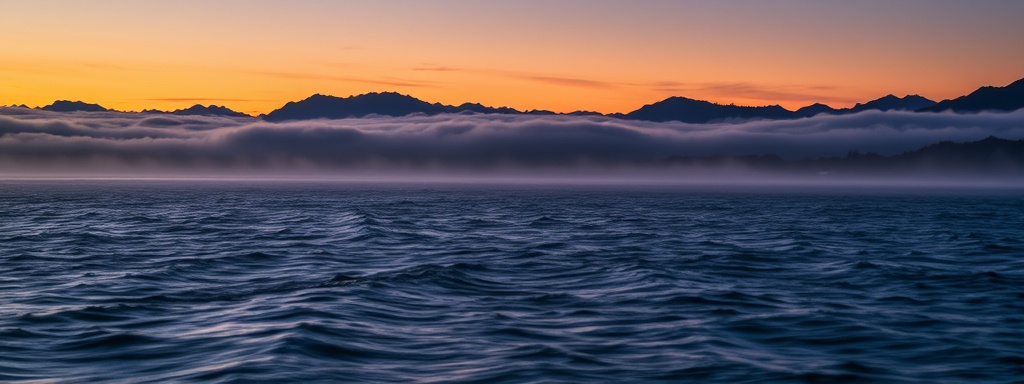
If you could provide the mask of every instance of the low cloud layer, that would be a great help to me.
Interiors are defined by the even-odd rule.
[[[873,152],[889,156],[944,140],[971,141],[993,136],[1010,139],[1024,139],[1024,110],[1008,113],[987,113],[968,115],[876,111],[842,116],[821,115],[808,119],[700,124],[638,122],[601,117],[505,115],[456,115],[389,117],[268,123],[256,119],[121,113],[60,113],[14,108],[0,108],[0,173],[51,172],[151,171],[204,172],[244,170],[248,172],[304,170],[339,172],[361,172],[437,170],[470,171],[578,169],[598,170],[619,167],[637,167],[674,156],[686,156],[775,154],[790,159],[842,156],[850,151]]]

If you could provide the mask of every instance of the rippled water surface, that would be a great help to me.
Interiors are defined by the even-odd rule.
[[[1019,382],[1024,378],[1024,195],[1018,191],[805,190],[777,188],[401,185],[148,181],[0,181],[0,381],[45,380],[64,382],[266,381],[475,382]]]

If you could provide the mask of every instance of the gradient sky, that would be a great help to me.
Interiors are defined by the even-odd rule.
[[[859,1],[523,1],[234,1],[26,1],[0,0],[0,104],[46,105],[57,99],[83,100],[122,110],[175,109],[195,104],[220,104],[248,113],[263,113],[316,93],[344,96],[375,91],[398,91],[429,101],[450,104],[473,102],[524,109],[628,111],[672,95],[747,105],[779,104],[791,109],[819,101],[841,108],[886,95],[920,94],[936,100],[960,96],[984,85],[1005,85],[1024,76],[1024,1],[951,1],[947,0]]]

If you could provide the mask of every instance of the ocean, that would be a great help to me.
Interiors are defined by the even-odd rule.
[[[1024,380],[1024,192],[1018,189],[890,188],[767,186],[546,185],[164,180],[0,180],[0,382],[475,382],[482,383],[679,382],[730,383],[755,382],[1018,383]]]

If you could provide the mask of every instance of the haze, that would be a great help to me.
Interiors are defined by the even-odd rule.
[[[850,115],[826,115],[794,120],[756,120],[734,123],[692,124],[633,121],[602,117],[464,114],[420,115],[269,123],[259,119],[110,112],[53,112],[19,108],[4,108],[0,112],[0,167],[6,175],[119,174],[153,177],[164,175],[304,175],[337,176],[466,175],[567,175],[571,177],[666,176],[675,179],[750,175],[750,171],[731,164],[692,167],[665,161],[677,156],[738,156],[774,154],[788,161],[845,155],[850,151],[873,152],[887,157],[941,141],[972,141],[991,136],[1024,140],[1024,110],[1007,113],[960,114],[869,111]]]

